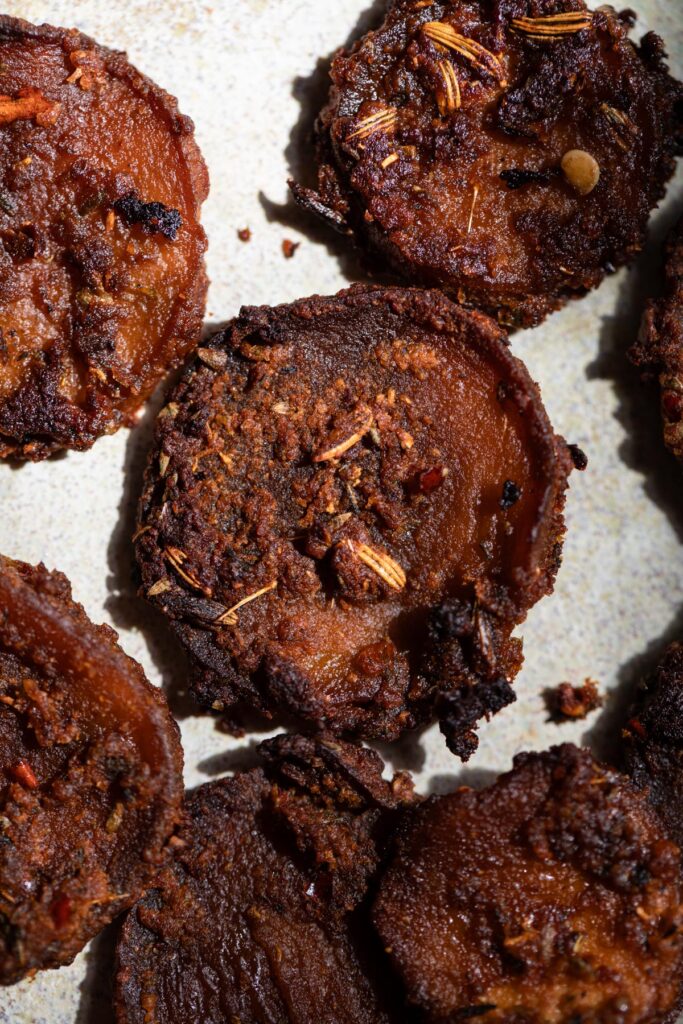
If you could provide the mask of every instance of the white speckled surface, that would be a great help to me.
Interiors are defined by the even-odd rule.
[[[634,338],[644,297],[652,286],[657,246],[667,226],[683,208],[683,176],[680,172],[653,224],[651,243],[634,270],[613,277],[596,293],[551,318],[542,328],[515,336],[514,347],[541,384],[546,405],[557,429],[589,452],[590,469],[574,475],[568,506],[568,537],[555,595],[534,610],[524,628],[526,663],[517,683],[518,703],[481,730],[481,749],[465,769],[449,755],[435,728],[402,742],[392,758],[398,766],[412,768],[422,788],[451,788],[455,776],[474,782],[508,766],[515,752],[566,740],[603,742],[630,686],[670,640],[683,633],[683,506],[680,470],[661,448],[655,398],[644,391],[622,353]],[[369,0],[166,0],[8,0],[3,10],[36,22],[76,26],[113,48],[126,49],[134,64],[179,98],[182,111],[193,117],[211,176],[211,194],[203,216],[210,240],[208,263],[211,282],[207,320],[231,318],[243,303],[274,303],[317,292],[333,292],[361,273],[342,245],[287,207],[285,179],[301,158],[301,143],[321,88],[317,63],[367,22]],[[211,719],[193,716],[182,694],[182,659],[164,628],[135,597],[131,583],[129,536],[151,417],[148,412],[136,431],[100,440],[91,452],[16,469],[0,465],[0,550],[8,555],[63,570],[94,621],[108,621],[119,631],[124,649],[141,661],[153,682],[165,685],[182,726],[188,785],[195,785],[240,763],[234,749],[254,743],[254,736],[237,742],[216,730]],[[0,1024],[111,1024],[108,983],[112,944],[111,928],[69,967],[0,992]],[[559,727],[547,724],[541,690],[564,680],[579,682],[590,674],[615,693],[601,717]],[[633,0],[642,16],[638,29],[654,28],[666,39],[674,71],[683,75],[683,15],[680,0]],[[302,243],[293,260],[284,261],[280,244],[285,237]],[[254,232],[250,245],[238,242],[235,231],[248,224]]]

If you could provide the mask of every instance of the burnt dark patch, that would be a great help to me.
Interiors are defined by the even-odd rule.
[[[114,208],[124,219],[129,224],[139,224],[147,234],[159,233],[170,240],[174,241],[182,225],[182,221],[179,211],[157,201],[143,202],[135,191],[131,191],[114,203]]]

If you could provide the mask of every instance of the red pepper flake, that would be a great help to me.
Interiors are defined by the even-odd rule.
[[[71,917],[72,910],[72,906],[70,898],[63,894],[59,896],[50,904],[49,911],[56,928],[60,929],[66,926]]]
[[[627,729],[633,732],[639,737],[644,739],[648,736],[645,728],[641,722],[636,718],[632,718],[627,725]]]
[[[419,474],[418,475],[415,488],[419,493],[426,494],[430,493],[439,487],[443,484],[449,472],[446,467],[439,465],[431,468]]]
[[[35,775],[29,764],[25,761],[21,761],[13,768],[13,774],[18,781],[27,788],[32,789],[36,789],[39,784]]]
[[[284,239],[282,243],[282,249],[285,259],[292,259],[294,256],[301,243],[295,243],[288,239]]]
[[[237,235],[240,241],[244,243],[250,242],[252,235],[251,229],[248,227],[246,227],[237,231]]]

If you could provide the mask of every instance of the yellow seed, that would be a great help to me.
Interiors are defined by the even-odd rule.
[[[588,195],[596,186],[600,178],[600,166],[594,158],[584,150],[574,149],[565,153],[561,162],[561,168],[569,184],[581,195]]]
[[[235,626],[238,622],[237,611],[243,607],[269,592],[277,588],[278,584],[277,579],[266,586],[247,596],[220,615],[215,621],[215,624]]]
[[[166,592],[171,589],[171,585],[169,581],[163,578],[152,585],[147,592],[147,597],[154,597]]]
[[[487,72],[498,80],[503,89],[507,86],[504,69],[498,57],[473,39],[460,35],[448,22],[428,22],[421,27],[425,35],[435,43],[452,50],[464,57],[476,68]]]
[[[401,565],[384,552],[378,552],[366,544],[360,544],[348,539],[343,542],[350,551],[379,576],[393,589],[397,591],[403,590],[407,581],[406,575]]]
[[[443,82],[443,92],[438,95],[437,100],[440,112],[443,117],[461,107],[461,93],[457,76],[450,62],[442,60],[439,64],[439,69]]]
[[[395,107],[387,107],[377,111],[360,121],[355,131],[349,135],[347,141],[351,141],[357,138],[362,139],[368,138],[373,134],[377,132],[389,132],[396,124],[398,113]]]
[[[357,444],[373,426],[374,419],[372,413],[368,412],[362,424],[357,431],[341,442],[320,454],[313,456],[313,462],[316,463],[330,461],[338,458]]]
[[[117,802],[107,820],[105,825],[106,831],[110,834],[117,832],[123,819],[124,811],[124,806],[122,802]]]

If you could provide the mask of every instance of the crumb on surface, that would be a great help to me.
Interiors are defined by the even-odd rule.
[[[549,688],[545,693],[545,701],[551,721],[559,722],[584,719],[593,711],[601,707],[605,700],[599,691],[597,682],[589,678],[579,687],[565,681],[554,688]]]
[[[247,243],[251,241],[252,235],[251,229],[249,227],[245,227],[237,230],[237,235],[240,241]]]
[[[284,239],[282,243],[282,249],[285,259],[292,259],[294,256],[301,243],[295,243],[289,239]]]

